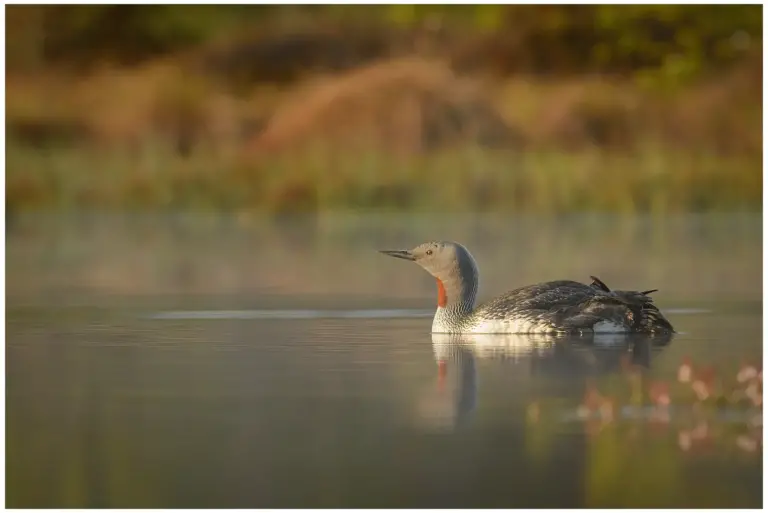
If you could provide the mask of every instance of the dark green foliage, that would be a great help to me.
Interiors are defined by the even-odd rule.
[[[368,30],[349,31],[362,26],[390,32],[393,47],[423,37],[449,41],[442,49],[480,66],[501,72],[520,71],[554,73],[596,71],[614,73],[637,73],[642,80],[651,76],[666,84],[692,77],[735,60],[752,48],[760,47],[762,36],[762,5],[533,5],[515,6],[493,5],[461,6],[403,5],[373,6],[265,6],[99,5],[8,6],[10,49],[20,54],[26,51],[11,40],[23,36],[27,45],[38,45],[44,62],[87,63],[103,60],[131,62],[187,48],[237,33],[259,41],[267,31],[273,39],[282,33],[284,38],[323,27],[341,27],[353,48]],[[363,53],[359,59],[375,58],[384,51]],[[19,19],[28,20],[24,29],[12,29]],[[281,59],[292,59],[291,55],[282,54]]]

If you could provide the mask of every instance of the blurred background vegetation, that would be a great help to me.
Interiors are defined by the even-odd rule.
[[[565,212],[591,210],[629,213],[716,210],[760,210],[762,185],[762,5],[420,6],[213,6],[150,5],[14,6],[6,8],[6,197],[9,210],[40,208],[184,208],[284,213],[356,209]]]

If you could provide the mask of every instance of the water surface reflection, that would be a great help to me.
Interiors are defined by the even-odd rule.
[[[467,216],[350,216],[271,221],[210,216],[92,216],[20,217],[6,236],[6,494],[9,507],[626,507],[756,507],[762,502],[762,359],[761,220],[759,216],[680,216],[661,219],[570,216],[562,219]],[[659,288],[653,299],[679,331],[672,341],[511,336],[431,337],[434,279],[385,264],[375,249],[431,239],[459,240],[469,246],[481,266],[480,301],[520,285],[551,279],[586,279],[592,273],[621,288]]]
[[[420,404],[420,409],[427,425],[448,428],[454,428],[469,422],[476,407],[479,378],[475,359],[490,359],[507,364],[509,372],[537,374],[544,379],[548,376],[579,378],[615,372],[628,366],[650,367],[652,349],[665,347],[673,338],[672,334],[651,336],[638,334],[590,334],[574,335],[520,334],[493,335],[487,334],[432,334],[432,343],[438,370],[436,388],[426,392]]]

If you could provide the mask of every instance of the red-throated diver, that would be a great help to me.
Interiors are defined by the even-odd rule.
[[[463,245],[453,242],[428,242],[409,250],[385,250],[381,252],[390,256],[416,262],[436,278],[438,291],[438,306],[432,325],[432,333],[673,333],[673,327],[653,303],[649,293],[656,291],[612,291],[600,280],[594,277],[590,285],[568,280],[550,281],[515,289],[475,308],[475,303],[479,282],[479,273],[474,258]]]

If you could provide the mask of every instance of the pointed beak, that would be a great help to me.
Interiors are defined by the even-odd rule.
[[[380,253],[397,258],[413,261],[416,260],[414,256],[410,251],[406,250],[380,250]]]

